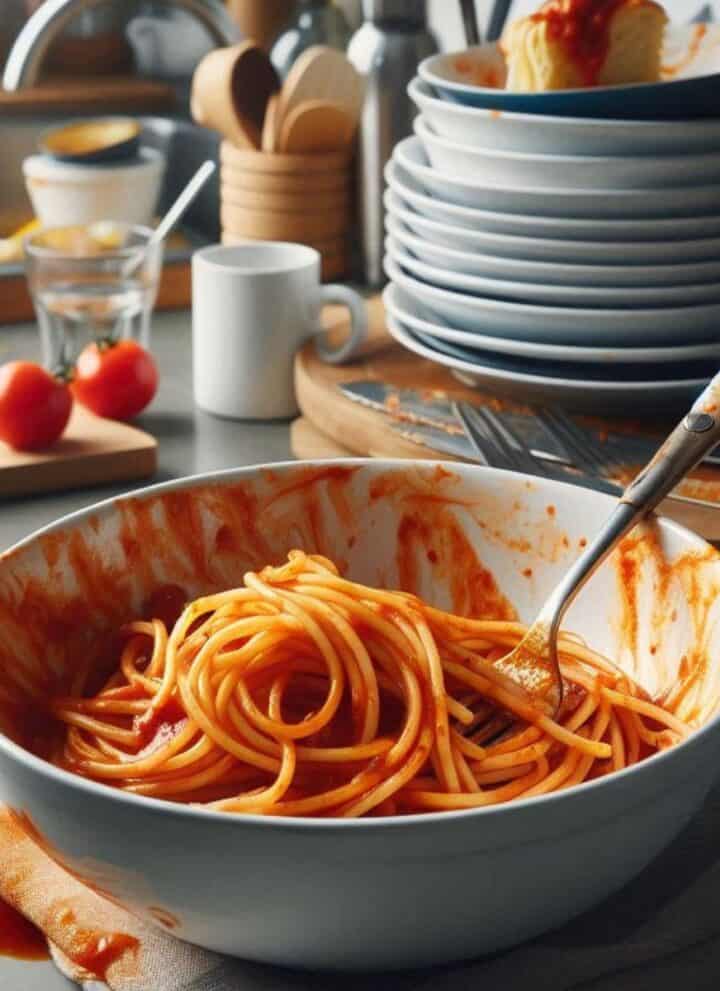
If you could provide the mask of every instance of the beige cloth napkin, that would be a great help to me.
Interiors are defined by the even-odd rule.
[[[604,905],[549,935],[502,954],[460,966],[398,975],[322,975],[294,972],[224,958],[182,943],[139,922],[136,918],[85,888],[48,857],[6,814],[0,814],[0,896],[11,902],[47,934],[58,967],[88,991],[107,991],[106,986],[75,966],[62,952],[71,952],[73,934],[59,920],[58,904],[72,906],[75,927],[131,934],[139,940],[139,948],[122,956],[108,971],[106,978],[111,991],[337,991],[463,991],[467,989],[545,991],[701,991],[720,988],[720,787],[710,797],[701,815],[687,828],[680,838],[642,875]]]

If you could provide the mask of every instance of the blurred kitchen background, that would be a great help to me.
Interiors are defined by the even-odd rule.
[[[42,133],[68,119],[123,114],[141,118],[144,145],[168,163],[156,213],[161,214],[203,160],[218,157],[219,138],[216,133],[191,122],[190,91],[194,69],[208,51],[249,36],[259,39],[283,75],[302,48],[320,41],[344,49],[363,19],[363,0],[279,0],[0,0],[0,67],[4,84],[0,93],[0,324],[28,318],[33,314],[22,271],[22,257],[13,257],[13,235],[23,231],[34,216],[22,163],[37,152]],[[370,183],[375,216],[360,200],[356,218],[360,240],[366,237],[363,225],[375,231],[374,285],[382,280],[380,257],[382,238],[382,159],[388,159],[393,143],[409,133],[414,108],[403,93],[420,57],[428,53],[424,40],[406,48],[412,57],[406,66],[391,67],[378,77],[374,98],[378,105],[370,139],[384,142]],[[365,10],[383,11],[390,19],[409,10],[427,12],[430,31],[441,51],[465,47],[460,0],[366,0]],[[188,262],[194,243],[168,245],[160,306],[183,306],[189,303]],[[204,244],[220,237],[219,184],[217,175],[196,201],[186,219],[186,233]],[[491,10],[507,4],[475,0],[480,30],[487,24]],[[511,17],[537,7],[537,0],[517,0],[511,6]],[[687,0],[666,0],[667,9],[683,11]],[[34,13],[34,31],[22,30]],[[377,56],[366,48],[358,61]],[[364,275],[362,263],[347,275]],[[364,72],[350,47],[350,59]]]

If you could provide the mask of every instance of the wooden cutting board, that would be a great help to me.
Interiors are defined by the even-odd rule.
[[[350,400],[337,388],[341,383],[359,380],[377,380],[398,388],[412,388],[430,393],[438,392],[449,398],[497,407],[500,401],[503,410],[531,412],[521,406],[462,385],[450,372],[395,345],[385,330],[382,302],[377,297],[369,303],[370,331],[368,348],[355,363],[337,367],[325,364],[317,356],[313,345],[309,344],[298,353],[295,364],[295,387],[302,418],[294,423],[291,432],[293,454],[301,458],[327,458],[352,456],[454,460],[451,455],[434,451],[399,434],[391,417]],[[689,504],[667,499],[661,506],[661,512],[715,542],[720,541],[720,473],[712,472],[708,487],[717,503]],[[672,428],[673,422],[652,422],[581,418],[584,423],[606,431],[632,432],[660,438]],[[339,313],[334,332],[339,338],[346,330],[347,320],[342,321]]]
[[[35,453],[15,452],[0,442],[0,499],[25,495],[143,479],[155,474],[157,466],[157,442],[153,437],[133,426],[99,418],[75,403],[69,426],[61,439],[51,450]]]

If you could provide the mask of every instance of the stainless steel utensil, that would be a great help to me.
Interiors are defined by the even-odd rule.
[[[562,683],[557,653],[557,639],[563,617],[579,591],[624,536],[652,511],[701,460],[710,449],[720,441],[720,373],[718,373],[694,404],[691,410],[668,437],[648,464],[623,492],[614,509],[596,536],[572,566],[550,595],[524,637],[514,649],[495,663],[497,667],[528,690],[547,713],[555,714],[562,700]]]
[[[578,485],[614,495],[621,495],[621,487],[592,473],[586,474],[582,471],[572,472],[540,460],[512,427],[492,409],[485,407],[476,407],[469,403],[455,403],[454,410],[457,418],[463,425],[467,437],[483,462],[488,465]]]
[[[463,20],[466,44],[469,48],[480,44],[481,40],[474,0],[460,0],[461,11]]]
[[[489,20],[486,35],[486,41],[491,42],[499,40],[502,35],[509,12],[512,5],[512,0],[496,0],[493,6]]]

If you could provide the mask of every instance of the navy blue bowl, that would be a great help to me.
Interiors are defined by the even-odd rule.
[[[468,106],[502,112],[611,119],[658,119],[720,117],[720,72],[655,83],[644,83],[622,86],[550,91],[541,93],[510,92],[500,88],[505,83],[506,71],[503,55],[495,43],[487,43],[466,52],[431,56],[420,64],[419,75],[440,98]],[[450,78],[454,74],[459,77],[458,71],[453,69],[453,59],[471,59],[479,80],[490,79],[497,85],[485,86]]]

